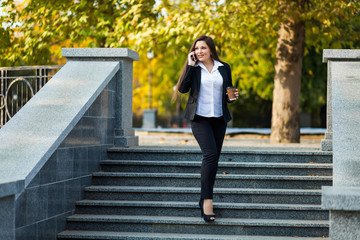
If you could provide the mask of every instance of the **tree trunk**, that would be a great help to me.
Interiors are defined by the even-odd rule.
[[[273,143],[300,143],[300,98],[301,76],[304,49],[305,35],[305,22],[297,22],[293,19],[289,19],[280,24],[279,34],[276,52],[275,72],[273,96],[271,131],[270,142]]]

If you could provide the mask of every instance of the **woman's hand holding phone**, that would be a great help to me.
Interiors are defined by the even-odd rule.
[[[194,51],[193,51],[189,53],[188,56],[188,65],[193,66],[196,64],[197,60],[196,56]]]

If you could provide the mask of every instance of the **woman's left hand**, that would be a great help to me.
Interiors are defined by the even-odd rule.
[[[239,89],[235,88],[235,93],[236,101],[239,97],[239,95],[238,90]]]

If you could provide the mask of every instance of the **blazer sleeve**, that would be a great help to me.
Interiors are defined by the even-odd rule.
[[[190,90],[192,83],[193,80],[192,75],[194,71],[194,66],[187,65],[185,71],[184,79],[183,80],[180,85],[178,90],[182,93],[186,93]]]
[[[225,63],[224,65],[226,66],[227,74],[228,77],[227,82],[227,87],[232,86],[233,86],[232,79],[231,69],[229,65]],[[235,101],[235,100],[230,101],[227,95],[226,99],[228,103],[231,103]]]

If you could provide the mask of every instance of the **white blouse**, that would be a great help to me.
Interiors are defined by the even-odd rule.
[[[197,104],[196,114],[205,117],[219,117],[223,115],[222,109],[223,79],[218,69],[219,66],[224,66],[220,61],[214,60],[214,64],[213,68],[211,72],[209,72],[203,63],[199,62],[196,63],[195,66],[201,66],[201,81],[199,94]]]

